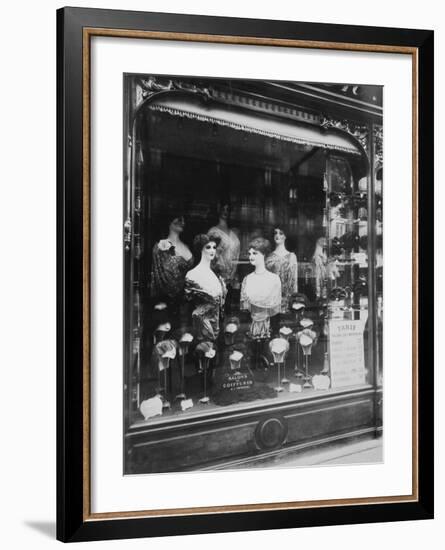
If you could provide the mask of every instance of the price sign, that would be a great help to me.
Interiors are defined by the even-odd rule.
[[[361,320],[329,320],[329,343],[330,361],[331,387],[336,388],[364,384],[365,380],[364,347],[363,330],[364,332],[364,322]]]

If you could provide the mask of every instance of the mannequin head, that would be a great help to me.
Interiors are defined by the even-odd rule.
[[[295,236],[291,234],[288,227],[282,224],[278,223],[273,227],[273,243],[276,250],[280,248],[285,250],[290,251],[296,252],[297,248],[297,244]]]
[[[327,245],[327,241],[326,237],[319,237],[316,242],[314,253],[314,257],[318,255],[325,255],[325,249]]]
[[[169,233],[174,233],[179,234],[183,232],[185,225],[185,220],[183,215],[179,215],[170,220],[169,227]]]
[[[159,214],[160,218],[159,219],[160,238],[165,238],[172,234],[179,236],[184,232],[185,224],[184,210],[179,206],[173,205],[169,205],[163,207]]]
[[[216,249],[217,245],[214,241],[210,241],[203,247],[202,252],[202,256],[204,256],[206,260],[211,261],[216,257]]]
[[[270,252],[270,244],[268,240],[259,237],[250,242],[248,248],[249,262],[257,268],[264,265],[265,256],[267,256]]]
[[[284,245],[286,241],[286,233],[283,227],[281,226],[276,226],[273,231],[273,238],[275,245],[276,246],[280,245]]]
[[[230,214],[230,205],[227,203],[221,202],[218,206],[218,218],[227,222],[229,218]]]
[[[205,234],[198,234],[194,239],[193,243],[194,247],[195,255],[208,263],[215,259],[216,255],[216,250],[220,240],[214,237],[210,237]]]

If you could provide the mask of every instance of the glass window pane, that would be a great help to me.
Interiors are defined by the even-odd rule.
[[[238,111],[216,102],[206,118],[201,112],[202,104],[193,96],[184,100],[189,111],[184,115],[165,103],[148,102],[136,112],[133,138],[129,144],[132,184],[127,199],[131,216],[125,248],[130,251],[126,290],[130,312],[129,331],[131,343],[128,365],[129,424],[139,424],[163,418],[188,417],[223,407],[270,400],[280,402],[374,383],[373,363],[375,359],[381,374],[382,256],[382,200],[378,177],[373,181],[374,194],[370,200],[369,157],[346,131],[339,146],[340,129],[334,133],[293,121],[287,130],[295,135],[268,133],[270,115],[254,116],[245,105]],[[377,341],[374,349],[369,305],[376,295]],[[369,250],[375,259],[375,289],[370,286]],[[243,128],[233,122],[234,113],[246,118]]]

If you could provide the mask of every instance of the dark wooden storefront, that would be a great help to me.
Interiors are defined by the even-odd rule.
[[[367,349],[368,379],[366,385],[342,389],[292,394],[281,400],[270,399],[157,418],[145,422],[135,414],[141,399],[141,381],[143,376],[144,304],[144,289],[147,275],[144,271],[144,228],[142,166],[138,120],[149,112],[150,107],[171,106],[174,101],[186,101],[197,108],[208,102],[230,112],[244,112],[249,115],[290,125],[294,124],[310,131],[324,132],[327,144],[343,140],[354,142],[363,156],[354,169],[360,172],[357,177],[367,177],[367,204],[369,220],[375,220],[375,195],[376,173],[381,167],[379,134],[382,122],[381,98],[363,98],[359,100],[335,88],[310,84],[250,82],[234,81],[228,90],[222,83],[211,88],[203,87],[199,81],[151,79],[127,91],[131,100],[128,105],[126,133],[128,137],[126,151],[124,233],[125,261],[125,389],[124,394],[125,474],[133,474],[200,469],[218,469],[233,460],[244,460],[267,453],[307,448],[358,437],[375,437],[381,434],[383,391],[381,385],[381,342],[376,313],[376,275],[373,269],[369,269],[370,296],[368,310]],[[235,147],[226,154],[239,155],[238,162],[257,166],[263,170],[261,144],[253,141],[250,149],[238,154]],[[196,142],[171,139],[170,147],[174,154],[181,147],[190,156],[196,155]],[[375,225],[369,221],[368,263],[375,265]],[[316,152],[314,147],[296,157],[287,156],[287,171]],[[267,165],[280,164],[282,159],[274,157],[273,148],[268,153]],[[215,159],[224,160],[220,150],[215,150]],[[213,128],[208,124],[210,137]]]

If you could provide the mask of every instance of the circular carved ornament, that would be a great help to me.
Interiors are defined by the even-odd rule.
[[[288,428],[287,421],[282,416],[274,416],[261,420],[258,424],[255,430],[255,441],[258,448],[265,450],[272,450],[281,447],[287,438]]]

